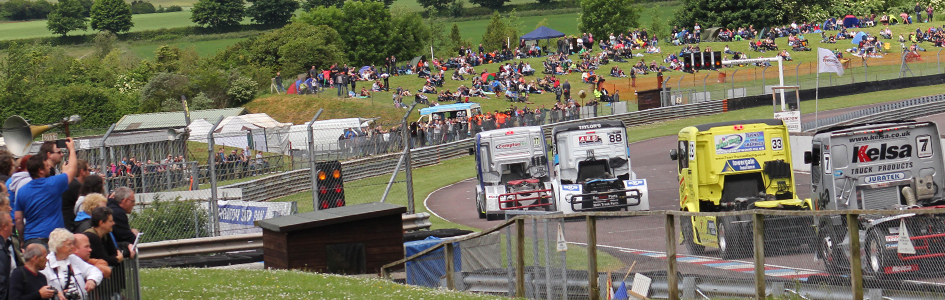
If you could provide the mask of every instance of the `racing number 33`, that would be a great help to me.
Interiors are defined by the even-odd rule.
[[[771,146],[772,150],[782,150],[783,148],[783,142],[782,138],[778,137],[775,137],[771,139]]]

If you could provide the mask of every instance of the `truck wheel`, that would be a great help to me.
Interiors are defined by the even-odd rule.
[[[484,206],[484,199],[483,201],[484,196],[480,194],[477,193],[477,197],[476,204],[477,212],[479,219],[484,219],[486,218],[486,214]]]
[[[717,229],[720,256],[724,259],[735,259],[745,257],[748,252],[744,246],[746,244],[750,244],[752,237],[743,235],[745,231],[737,228],[736,224],[731,223],[731,217],[721,217],[716,219],[720,224]]]
[[[834,247],[835,239],[829,232],[829,229],[825,226],[821,226],[818,236],[819,244],[818,248],[819,256],[823,263],[826,271],[830,274],[840,274],[841,268],[841,264],[840,260],[844,259],[843,255],[838,253]]]
[[[695,255],[702,255],[705,251],[705,247],[701,245],[695,243],[694,238],[694,232],[692,222],[692,216],[688,217],[684,217],[680,219],[680,226],[684,243],[686,247],[690,254]]]
[[[867,273],[876,276],[880,276],[885,274],[885,267],[889,264],[887,260],[888,255],[885,247],[884,238],[879,235],[874,229],[868,233],[866,249],[866,269]]]

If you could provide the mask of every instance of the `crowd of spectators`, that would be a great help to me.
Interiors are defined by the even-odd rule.
[[[94,174],[87,163],[76,158],[74,143],[68,138],[65,149],[58,148],[55,142],[44,142],[37,154],[16,159],[8,152],[0,151],[0,243],[0,299],[110,299],[116,296],[122,286],[122,275],[114,276],[123,260],[136,256],[135,242],[139,233],[130,227],[128,216],[135,204],[134,191],[127,187],[118,188],[108,197],[104,196],[103,179],[99,174]],[[67,150],[69,157],[64,161],[62,150]]]

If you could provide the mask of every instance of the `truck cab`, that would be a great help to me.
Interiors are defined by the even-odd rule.
[[[872,210],[885,209],[912,210],[945,205],[945,178],[941,142],[936,124],[930,122],[896,121],[829,128],[817,132],[812,139],[811,150],[805,153],[805,162],[811,164],[811,189],[816,210]],[[936,214],[875,215],[861,214],[858,219],[860,244],[866,251],[861,265],[866,274],[880,276],[898,273],[932,271],[930,263],[940,263],[945,257],[945,242],[938,237],[945,233],[945,216]],[[817,222],[817,253],[828,271],[835,273],[849,267],[849,255],[850,243],[843,214],[820,217]],[[911,251],[900,248],[900,234],[908,234],[910,242],[916,245]]]
[[[775,119],[761,119],[714,123],[685,127],[679,131],[676,147],[670,150],[670,159],[677,161],[680,206],[681,210],[693,212],[717,212],[765,209],[810,210],[809,200],[799,199],[796,195],[788,132],[782,121]],[[718,248],[721,255],[727,258],[736,258],[750,255],[752,234],[750,214],[730,217],[698,216],[681,218],[681,230],[688,250],[695,255],[703,252],[705,247]],[[784,244],[796,244],[798,233],[812,228],[807,218],[787,218],[766,216],[765,243],[778,242]]]
[[[508,210],[543,210],[552,211],[556,210],[552,192],[549,161],[547,157],[548,149],[541,127],[532,126],[492,130],[478,133],[475,138],[475,152],[478,183],[476,187],[476,204],[479,217],[491,220],[498,218]]]
[[[646,179],[637,178],[631,167],[625,127],[623,121],[594,121],[555,126],[551,132],[554,145],[554,185],[558,210],[566,213],[607,210],[649,210]]]

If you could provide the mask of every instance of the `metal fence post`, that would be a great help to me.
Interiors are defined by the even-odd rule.
[[[761,300],[766,299],[765,276],[765,256],[764,241],[764,214],[755,213],[753,216],[753,231],[754,253],[754,259],[756,294],[756,299]]]
[[[525,282],[524,278],[525,270],[525,260],[524,256],[525,246],[525,228],[524,219],[520,216],[515,220],[516,228],[516,242],[515,273],[515,281],[516,297],[525,297]]]
[[[868,66],[866,58],[864,58],[866,57],[862,58],[864,69],[864,82],[868,82]]]
[[[561,266],[562,276],[562,299],[568,299],[568,288],[567,265],[567,260],[566,251],[560,251]],[[565,227],[566,222],[564,218],[560,218],[558,224],[562,235],[564,235]]]
[[[308,140],[307,142],[308,148],[311,182],[313,210],[318,212],[319,208],[316,165],[315,160],[314,141],[313,124],[318,118],[323,111],[324,110],[320,108],[316,113],[307,126],[307,136]]]
[[[381,198],[380,202],[385,202],[387,197],[399,171],[405,160],[406,156],[409,152],[410,146],[410,142],[409,127],[407,122],[410,114],[416,106],[416,102],[410,106],[408,110],[405,114],[402,120],[401,125],[401,131],[402,139],[405,144],[404,149],[405,149],[393,171],[390,179]]]
[[[446,289],[450,290],[455,290],[455,270],[454,251],[454,247],[453,242],[447,242],[444,246],[445,264]]]
[[[110,169],[108,162],[106,153],[107,149],[105,144],[107,140],[113,131],[116,126],[116,123],[113,123],[109,128],[103,137],[100,148],[100,155],[101,161],[100,166],[104,180],[105,186],[105,191],[106,195],[111,191],[110,185],[111,181],[108,178],[108,173]]]
[[[216,166],[215,153],[214,149],[215,145],[213,134],[217,127],[223,120],[225,116],[220,116],[207,133],[208,143],[209,164],[211,185],[211,198],[209,204],[211,219],[212,236],[217,236],[219,233],[219,224],[217,185]]]
[[[765,93],[766,85],[766,70],[771,66],[767,66],[763,68],[762,74],[762,78],[761,95],[767,94]]]
[[[704,93],[708,93],[707,88],[706,81],[710,74],[708,71],[707,73],[703,80]],[[711,95],[710,93],[708,98],[707,96],[708,99],[703,100],[705,101],[707,101],[711,100]]]
[[[598,282],[597,257],[596,222],[596,216],[586,216],[587,238],[587,249],[586,247],[588,258],[588,286],[589,300],[599,300],[599,296],[600,290]]]
[[[678,280],[677,274],[676,245],[675,233],[676,234],[674,215],[667,213],[665,226],[666,234],[667,263],[668,265],[667,273],[668,291],[668,299],[679,299]]]
[[[731,80],[730,80],[732,84],[732,98],[735,98],[735,74],[737,73],[738,69],[737,69],[733,71],[732,74]]]
[[[545,270],[545,278],[546,298],[552,299],[551,268],[552,263],[551,250],[551,242],[550,238],[549,225],[550,219],[542,219],[544,226],[544,239]],[[537,234],[535,238],[537,239]]]
[[[848,229],[848,234],[850,238],[850,251],[851,257],[850,261],[851,271],[852,300],[863,300],[863,282],[861,262],[860,248],[859,229],[858,214],[847,214],[846,218]]]
[[[795,69],[796,77],[796,84],[799,88],[800,85],[799,80],[799,67],[804,63],[799,63]]]
[[[942,50],[945,50],[945,49],[940,49],[940,52],[939,50],[936,56],[937,58],[937,63],[938,73],[940,74],[942,73],[941,66],[940,53],[941,55]]]

